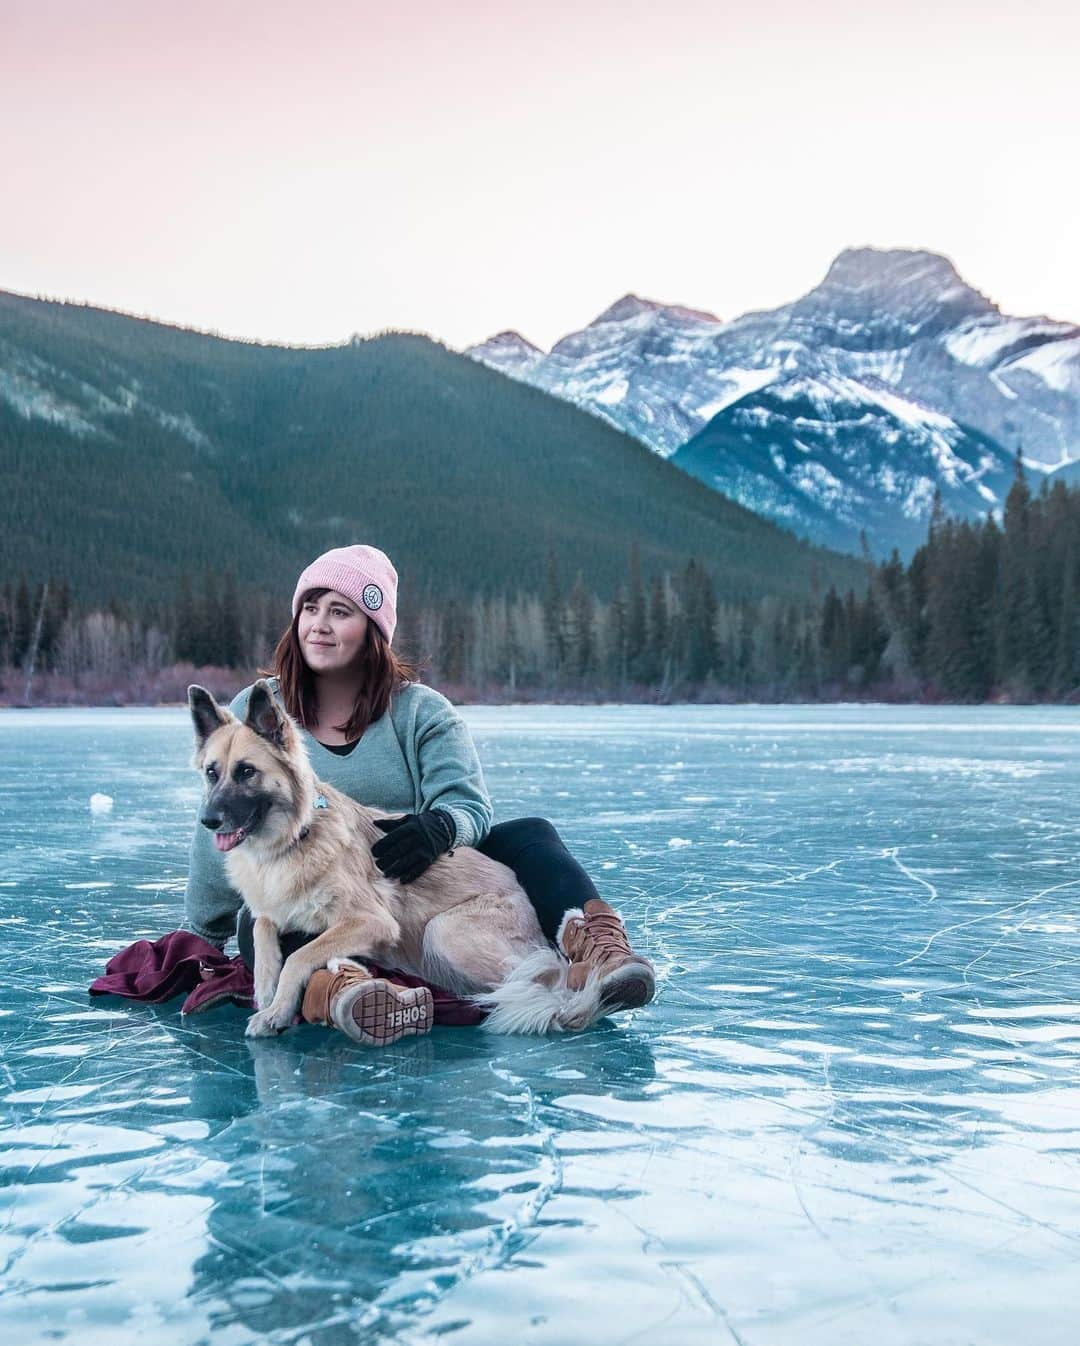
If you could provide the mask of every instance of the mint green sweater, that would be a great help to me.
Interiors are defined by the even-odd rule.
[[[393,695],[389,710],[368,728],[350,754],[343,756],[329,751],[305,730],[300,730],[317,778],[369,806],[404,813],[439,807],[450,813],[456,827],[454,846],[476,846],[488,835],[493,810],[471,734],[460,715],[442,694],[425,685],[412,682]],[[185,902],[187,927],[221,948],[234,932],[241,898],[226,879],[223,858],[213,845],[210,832],[197,822],[191,846]],[[229,708],[240,720],[245,716],[251,686],[235,696]],[[277,680],[271,679],[275,694],[279,692]]]

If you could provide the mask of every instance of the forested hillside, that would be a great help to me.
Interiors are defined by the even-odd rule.
[[[552,551],[540,592],[448,598],[414,606],[404,613],[395,642],[406,656],[419,658],[426,679],[459,697],[673,700],[889,698],[967,701],[1075,699],[1080,695],[1080,492],[1059,482],[1032,495],[1019,462],[1002,525],[952,520],[936,507],[926,541],[906,567],[897,554],[872,570],[869,590],[829,591],[807,599],[719,600],[709,572],[693,559],[680,570],[644,577],[637,546],[628,553],[625,577],[606,600],[589,588],[580,572],[571,585]],[[0,700],[180,700],[196,668],[226,695],[265,662],[285,620],[282,609],[266,598],[240,600],[234,578],[207,571],[196,589],[184,584],[179,600],[155,622],[119,607],[80,612],[63,581],[0,588]]]
[[[240,343],[95,309],[0,294],[0,578],[33,585],[48,576],[67,583],[76,603],[118,604],[158,620],[179,601],[185,575],[197,586],[207,569],[220,578],[230,572],[241,596],[267,594],[283,605],[301,566],[325,548],[360,539],[382,546],[400,566],[404,608],[440,598],[539,592],[551,551],[571,578],[580,570],[589,589],[607,598],[625,576],[629,547],[637,543],[645,576],[676,570],[693,557],[706,567],[721,598],[739,602],[774,595],[800,600],[816,585],[865,583],[860,562],[812,547],[720,496],[592,416],[418,336],[388,335],[327,349],[296,349]]]

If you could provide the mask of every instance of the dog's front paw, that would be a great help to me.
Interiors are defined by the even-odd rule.
[[[274,1013],[271,1008],[256,1012],[250,1016],[245,1031],[246,1037],[263,1037],[277,1035],[287,1026],[288,1020],[282,1021],[281,1016]]]

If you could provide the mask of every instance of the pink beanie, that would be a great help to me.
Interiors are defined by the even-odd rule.
[[[292,601],[293,618],[299,612],[303,593],[314,588],[333,589],[351,599],[382,632],[388,643],[392,642],[396,624],[397,572],[386,554],[372,546],[356,544],[327,551],[305,568],[298,581]]]

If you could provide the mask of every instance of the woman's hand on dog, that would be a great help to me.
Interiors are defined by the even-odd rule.
[[[387,877],[410,883],[420,877],[440,855],[451,850],[455,829],[451,816],[443,809],[433,809],[396,818],[376,819],[374,825],[387,834],[372,847],[372,854],[380,871]]]

